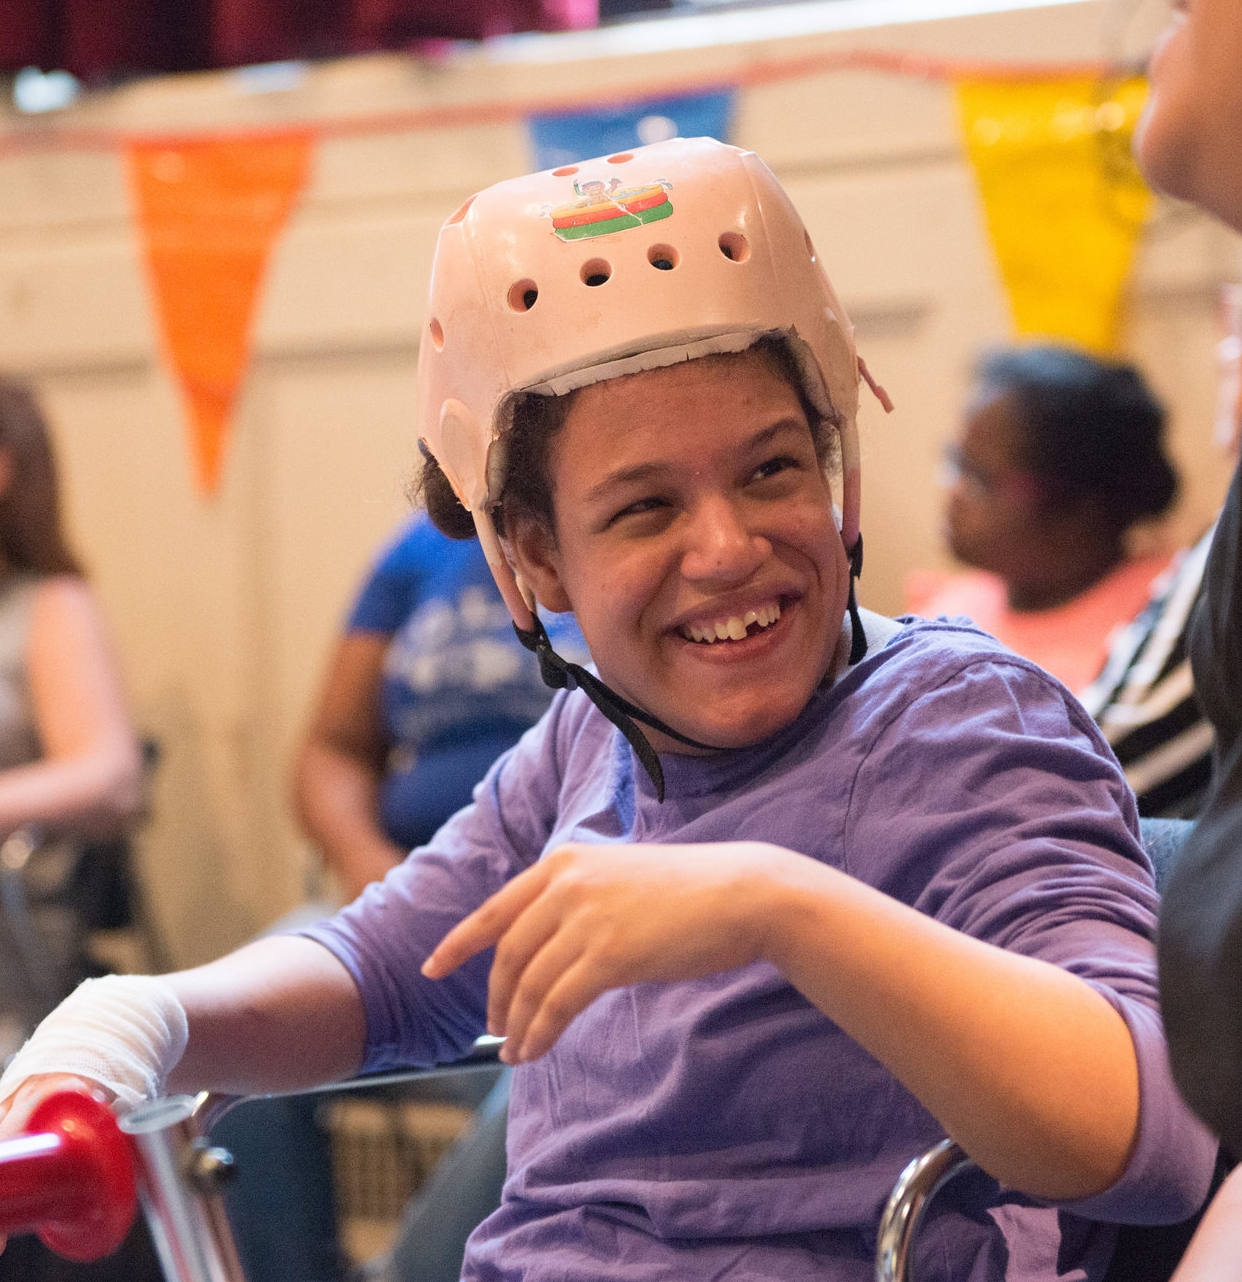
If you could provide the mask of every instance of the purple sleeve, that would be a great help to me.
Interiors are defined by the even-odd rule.
[[[1057,683],[1024,661],[990,658],[963,666],[867,727],[872,744],[858,772],[850,803],[847,848],[859,866],[848,870],[958,930],[1017,953],[1045,960],[1081,977],[1104,996],[1125,1020],[1135,1045],[1140,1085],[1140,1134],[1124,1174],[1109,1191],[1065,1207],[1090,1218],[1153,1223],[1179,1220],[1196,1211],[1206,1195],[1216,1146],[1182,1102],[1172,1081],[1158,1007],[1153,943],[1157,902],[1151,867],[1138,841],[1135,803],[1113,758],[1088,715]]]
[[[1133,1223],[1173,1223],[1187,1218],[1201,1208],[1209,1191],[1217,1147],[1216,1139],[1186,1107],[1173,1081],[1163,1027],[1158,1011],[1146,1003],[1123,1001],[1097,982],[1094,986],[1121,1012],[1134,1040],[1139,1069],[1140,1115],[1138,1136],[1125,1172],[1113,1187],[1095,1196],[1064,1204],[1064,1208],[1085,1218]]]
[[[363,998],[368,1033],[362,1072],[453,1061],[465,1054],[485,1029],[487,979],[492,951],[482,952],[441,982],[421,976],[420,965],[450,929],[541,855],[555,817],[559,770],[556,743],[563,697],[554,702],[548,714],[496,763],[474,790],[474,800],[445,824],[427,846],[421,847],[334,917],[299,932],[327,947],[350,971]]]

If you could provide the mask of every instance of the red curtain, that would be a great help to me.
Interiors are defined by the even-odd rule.
[[[211,64],[202,61],[209,48],[209,0],[0,0],[0,69],[14,70],[27,66],[69,70],[84,80],[95,82],[138,73],[186,70]]]
[[[66,69],[91,84],[136,74],[202,69],[290,59],[330,57],[377,50],[406,48],[426,38],[480,38],[518,31],[578,29],[597,25],[600,0],[0,0],[0,70],[34,66],[45,70]]]

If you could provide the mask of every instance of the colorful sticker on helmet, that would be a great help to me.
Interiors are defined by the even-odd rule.
[[[614,176],[609,182],[594,180],[572,184],[579,199],[554,208],[545,208],[544,213],[552,219],[554,233],[563,240],[570,241],[604,235],[625,230],[669,217],[674,211],[668,193],[673,184],[663,179],[638,186],[622,189],[620,180]]]

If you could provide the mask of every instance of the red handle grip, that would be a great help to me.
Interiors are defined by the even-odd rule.
[[[121,1132],[110,1109],[86,1094],[68,1091],[48,1096],[32,1113],[27,1134],[0,1142],[0,1236],[34,1232],[56,1253],[78,1262],[94,1261],[115,1251],[124,1240],[136,1216],[137,1195],[133,1156],[128,1139]]]

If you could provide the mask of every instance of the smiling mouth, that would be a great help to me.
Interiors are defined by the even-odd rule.
[[[728,616],[708,622],[697,622],[684,625],[680,630],[681,635],[687,640],[700,644],[714,644],[721,641],[738,641],[762,631],[773,625],[781,617],[781,606],[776,600],[745,611],[739,615]]]

